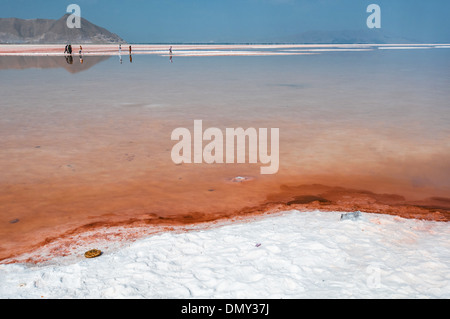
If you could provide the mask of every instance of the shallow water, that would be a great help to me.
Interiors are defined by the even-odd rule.
[[[62,57],[0,57],[0,168],[0,260],[13,255],[12,250],[22,251],[53,240],[62,234],[113,224],[133,224],[140,220],[150,225],[161,222],[184,223],[213,220],[221,216],[232,216],[270,202],[311,203],[298,196],[313,195],[327,202],[352,204],[356,209],[362,201],[352,202],[352,196],[366,194],[365,205],[417,203],[446,213],[450,207],[450,78],[450,51],[446,49],[409,50],[320,51],[312,55],[256,56],[189,56],[143,55],[101,56],[84,56],[82,65],[76,54],[71,65]],[[175,143],[170,137],[174,128],[185,127],[193,132],[194,120],[203,120],[203,128],[280,128],[280,166],[277,175],[260,175],[260,164],[174,164],[170,153]],[[232,182],[236,176],[250,177],[248,181]],[[381,199],[373,194],[393,194]],[[272,49],[286,54],[288,48]]]

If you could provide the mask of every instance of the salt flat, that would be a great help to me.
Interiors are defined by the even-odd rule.
[[[104,252],[101,256],[94,259],[86,259],[81,255],[75,258],[57,258],[46,264],[32,266],[23,264],[0,265],[0,298],[236,298],[450,298],[450,227],[448,223],[416,220],[387,215],[362,213],[361,217],[355,220],[341,220],[341,212],[307,212],[291,211],[259,218],[252,221],[233,223],[214,228],[193,230],[186,232],[166,232],[139,240],[123,247]]]

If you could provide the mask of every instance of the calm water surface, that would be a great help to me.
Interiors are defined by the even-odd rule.
[[[383,50],[348,52],[323,52],[315,55],[186,57],[149,55],[122,56],[100,57],[84,57],[82,65],[75,54],[73,64],[67,64],[64,57],[0,57],[0,257],[7,256],[10,249],[23,247],[85,224],[110,220],[117,221],[153,217],[206,215],[234,211],[260,204],[284,185],[320,184],[361,189],[374,192],[398,194],[412,200],[430,197],[449,198],[450,191],[450,49],[428,49],[424,50]],[[260,164],[173,164],[170,154],[175,142],[170,140],[171,132],[178,127],[193,129],[194,120],[203,120],[203,128],[280,128],[280,168],[276,175],[260,175]],[[243,183],[230,182],[236,176],[251,177],[251,181]]]

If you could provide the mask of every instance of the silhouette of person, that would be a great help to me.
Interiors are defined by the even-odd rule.
[[[80,45],[79,53],[81,56],[82,50],[82,46]]]
[[[71,55],[72,53],[72,47],[69,43],[68,48],[68,54]]]
[[[169,58],[171,63],[173,63],[172,54],[173,53],[172,50],[172,46],[170,46],[169,51]]]
[[[121,53],[123,53],[121,51],[122,47],[121,49],[121,44],[119,44],[119,56],[120,64],[122,64],[122,57]]]
[[[64,52],[64,54],[67,54],[68,52],[68,45],[66,44]]]

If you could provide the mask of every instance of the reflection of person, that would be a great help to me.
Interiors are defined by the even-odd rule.
[[[66,55],[65,58],[67,63],[69,64],[73,64],[73,59],[72,55]]]

